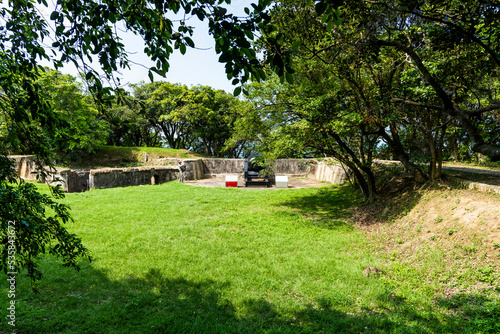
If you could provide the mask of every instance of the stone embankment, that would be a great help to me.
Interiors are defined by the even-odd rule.
[[[55,183],[59,182],[66,192],[79,192],[95,188],[106,188],[130,186],[135,185],[158,184],[178,179],[179,175],[177,165],[180,160],[173,157],[147,161],[153,166],[125,168],[104,168],[80,170],[76,169],[59,169],[56,174],[50,179]],[[303,177],[314,180],[327,182],[334,184],[344,183],[346,176],[346,171],[342,166],[327,158],[328,159],[281,159],[276,161],[272,168],[275,175],[285,175]],[[244,173],[244,159],[201,158],[203,159],[188,159],[182,160],[187,167],[185,174],[185,180],[194,180],[230,174],[236,174],[241,178]],[[9,156],[15,163],[15,167],[20,177],[26,179],[37,179],[35,156]],[[500,186],[491,185],[454,178],[454,182],[467,188],[483,192],[500,194]],[[462,170],[471,173],[475,173],[497,175],[500,179],[500,171],[496,171],[465,167],[442,166],[446,169]],[[380,161],[375,163],[391,168],[401,168],[399,161]]]
[[[95,188],[108,188],[150,184],[154,185],[178,179],[179,173],[177,166],[179,159],[158,159],[158,161],[151,161],[152,166],[124,168],[71,169],[59,169],[56,174],[52,176],[52,182],[60,184],[66,192],[79,192]],[[344,183],[346,177],[346,173],[342,166],[329,159],[283,159],[276,161],[272,168],[275,175],[284,175],[305,177],[314,180],[328,182],[334,184]],[[204,158],[200,159],[188,159],[182,160],[186,166],[185,180],[194,180],[230,174],[235,174],[241,177],[244,173],[244,159],[231,159]],[[12,156],[19,175],[26,179],[36,179],[34,158],[30,156]]]

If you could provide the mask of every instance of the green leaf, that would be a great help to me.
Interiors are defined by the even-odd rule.
[[[245,30],[244,32],[248,39],[249,38],[251,40],[255,39],[254,38],[254,37],[253,33],[249,30]]]
[[[50,19],[54,21],[58,19],[59,15],[59,12],[55,11],[53,11],[50,16]]]
[[[327,31],[331,31],[333,28],[334,21],[333,20],[329,20],[327,24]]]
[[[294,42],[291,47],[293,49],[297,49],[302,45],[302,41],[299,40],[299,41]]]
[[[326,1],[324,0],[320,0],[315,6],[315,10],[317,14],[317,15],[321,15],[325,12],[328,7],[328,5]]]
[[[233,94],[234,96],[238,96],[240,95],[242,90],[241,86],[239,86],[234,89]]]
[[[195,44],[191,38],[187,37],[184,39],[188,46],[190,46],[192,48],[196,47],[195,46]]]

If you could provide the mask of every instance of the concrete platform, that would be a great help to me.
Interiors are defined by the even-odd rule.
[[[289,176],[288,179],[288,189],[297,189],[301,188],[322,187],[331,185],[332,183],[328,182],[315,180],[310,178],[303,177]],[[203,187],[218,187],[225,188],[225,175],[218,175],[212,178],[208,178],[197,180],[191,180],[183,182],[187,185]],[[238,189],[253,190],[263,190],[280,189],[284,188],[277,188],[273,185],[272,187],[255,186],[247,187],[244,186],[244,181],[240,180],[238,182]]]

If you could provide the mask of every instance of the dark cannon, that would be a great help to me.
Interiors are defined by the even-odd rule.
[[[245,187],[252,186],[269,186],[269,176],[266,172],[266,168],[260,166],[254,163],[253,164],[253,159],[245,159],[244,167],[244,171]]]

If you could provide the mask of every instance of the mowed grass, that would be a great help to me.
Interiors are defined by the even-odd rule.
[[[364,233],[349,225],[350,207],[360,199],[349,187],[327,187],[316,189],[272,190],[252,190],[193,187],[174,182],[161,185],[95,190],[89,192],[68,194],[65,202],[71,205],[75,222],[68,225],[69,230],[82,238],[84,243],[92,252],[94,259],[92,263],[82,260],[80,272],[61,267],[58,259],[48,256],[41,260],[45,277],[40,283],[39,293],[32,292],[28,281],[19,276],[16,291],[16,329],[18,333],[382,333],[466,332],[468,322],[424,298],[409,302],[394,293],[395,285],[380,277],[365,277],[362,272],[366,266],[378,266],[380,261],[372,252]],[[0,292],[2,323],[0,331],[10,332],[13,328],[6,324],[7,284],[3,284]]]

